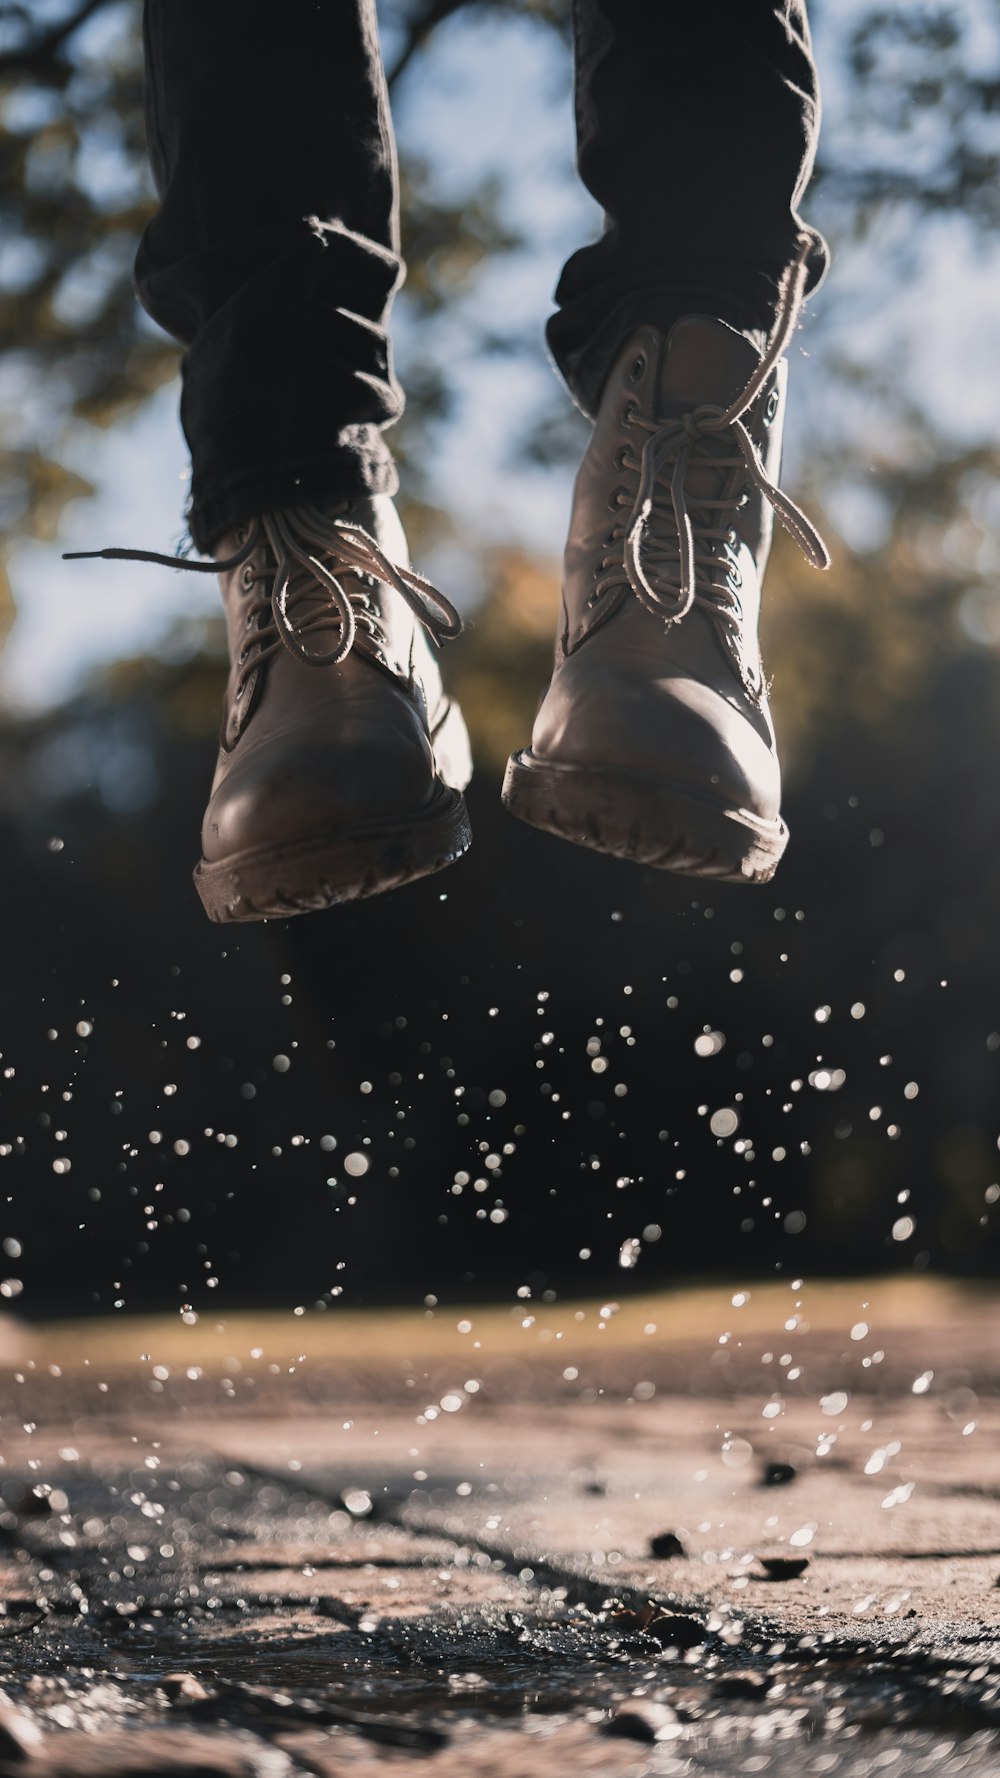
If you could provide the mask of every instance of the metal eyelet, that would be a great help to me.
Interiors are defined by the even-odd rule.
[[[235,693],[234,701],[238,703],[243,697],[246,687],[246,682],[242,681],[237,687]]]
[[[612,461],[612,466],[619,471],[626,470],[630,465],[626,460],[630,455],[630,447],[624,444],[615,455]]]
[[[743,580],[742,573],[738,565],[733,564],[729,571],[729,579],[732,585],[737,588],[741,588],[743,584]]]
[[[610,495],[608,501],[608,508],[613,511],[618,510],[624,504],[628,504],[629,499],[627,490],[623,487],[619,486]]]
[[[630,382],[634,384],[639,382],[645,372],[647,361],[644,354],[639,353],[633,361],[627,374]]]
[[[252,586],[255,576],[255,570],[252,562],[248,561],[243,567],[241,575],[241,584],[246,591]]]
[[[630,399],[625,404],[622,410],[620,418],[620,425],[625,429],[631,429],[637,410],[637,404]]]
[[[777,414],[780,403],[780,393],[776,386],[769,395],[762,422],[767,426],[771,425]]]

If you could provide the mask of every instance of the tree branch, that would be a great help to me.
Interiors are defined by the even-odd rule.
[[[55,24],[30,43],[0,55],[0,79],[13,75],[31,73],[50,62],[62,47],[85,22],[116,0],[84,0],[77,10]]]
[[[449,17],[471,4],[474,0],[428,0],[409,23],[400,52],[387,75],[388,86],[391,90],[411,61],[435,29]]]

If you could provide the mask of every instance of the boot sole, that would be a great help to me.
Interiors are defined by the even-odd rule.
[[[780,818],[770,821],[753,816],[748,811],[706,801],[664,780],[618,771],[541,762],[527,749],[510,757],[502,793],[505,806],[514,817],[566,840],[620,858],[681,875],[734,883],[763,884],[772,879],[788,841],[788,829]]]
[[[193,872],[194,883],[209,919],[219,923],[239,923],[291,917],[378,894],[434,873],[461,858],[472,841],[467,809],[461,793],[440,782],[428,807],[409,816],[331,833],[281,847],[255,849],[211,864],[203,858]]]

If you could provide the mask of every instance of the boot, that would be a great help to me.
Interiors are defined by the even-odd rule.
[[[445,696],[429,635],[436,643],[459,633],[462,620],[442,594],[408,567],[405,537],[391,498],[381,495],[322,510],[303,507],[265,515],[221,540],[216,562],[200,563],[126,550],[99,551],[105,557],[151,560],[219,574],[231,658],[216,771],[202,829],[203,855],[193,875],[209,918],[221,922],[282,918],[390,889],[441,868],[465,853],[471,837],[462,791],[471,775],[470,745],[460,709]]]
[[[231,556],[219,575],[232,655],[218,761],[203,825],[203,856],[194,873],[195,886],[212,920],[249,921],[304,912],[389,889],[440,869],[463,854],[472,839],[462,792],[471,774],[468,737],[460,709],[445,696],[428,632],[439,642],[462,628],[455,609],[428,583],[408,570],[405,536],[389,496],[349,502],[331,515],[305,509],[267,516],[220,546]]]
[[[597,850],[681,874],[760,884],[773,876],[789,836],[780,812],[780,773],[757,636],[761,587],[775,510],[815,566],[828,567],[827,549],[807,519],[777,487],[786,369],[781,357],[796,322],[805,276],[804,259],[786,283],[773,336],[762,356],[748,338],[720,320],[689,315],[664,334],[653,326],[641,326],[626,340],[605,386],[591,441],[578,475],[565,561],[564,592],[554,674],[537,716],[530,746],[509,761],[503,794],[508,810],[528,823]]]

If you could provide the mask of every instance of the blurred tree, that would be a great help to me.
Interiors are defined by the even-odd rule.
[[[0,0],[0,448],[0,511],[5,539],[54,537],[65,501],[88,491],[77,446],[88,425],[110,426],[176,372],[178,349],[144,318],[132,295],[130,264],[153,198],[143,143],[140,0]],[[995,594],[996,451],[941,441],[916,377],[865,356],[851,329],[837,329],[835,280],[831,325],[809,332],[818,362],[809,383],[812,500],[834,516],[859,502],[876,528],[878,551],[838,552],[836,570],[822,583],[779,544],[767,608],[767,643],[783,731],[797,756],[841,718],[884,713],[912,690],[957,622],[969,647],[1000,641],[1000,611]],[[1000,0],[926,6],[863,4],[839,22],[827,0],[813,0],[813,16],[832,63],[824,72],[836,93],[837,127],[824,134],[810,207],[847,256],[852,242],[891,242],[891,266],[869,253],[871,287],[899,285],[909,256],[925,250],[934,225],[959,221],[986,243],[1000,219]],[[482,545],[467,533],[459,507],[443,512],[425,473],[432,430],[452,412],[456,389],[444,331],[430,325],[524,243],[507,216],[502,172],[444,195],[431,161],[407,155],[403,165],[403,214],[409,274],[404,299],[430,344],[408,367],[408,409],[393,444],[406,466],[407,520],[421,557],[444,537],[465,552],[484,595],[484,611],[453,664],[478,726],[481,753],[494,760],[523,732],[545,665],[558,566],[526,556],[518,543]],[[387,0],[382,9],[391,84],[405,93],[440,29],[463,13],[517,18],[568,38],[568,0]],[[580,449],[581,423],[554,383],[511,442],[512,456],[547,467],[570,462]],[[539,356],[539,341],[482,324],[473,351]],[[12,610],[9,590],[0,582],[0,612]],[[846,417],[824,432],[833,408]]]
[[[839,47],[848,103],[835,139],[822,141],[813,190],[830,210],[836,204],[840,229],[876,234],[889,209],[904,206],[914,220],[934,212],[965,216],[978,227],[991,231],[1000,223],[1000,11],[995,0],[946,0],[940,4],[868,4],[854,10]],[[811,15],[821,26],[834,11],[837,0],[812,0]]]
[[[178,348],[144,317],[133,296],[131,275],[136,243],[154,202],[142,131],[141,0],[0,1],[0,450],[0,521],[7,543],[21,536],[52,539],[65,501],[91,490],[65,460],[86,424],[108,427],[139,406],[177,370]],[[488,180],[449,203],[436,190],[427,164],[410,160],[404,170],[405,247],[409,266],[407,300],[419,313],[433,314],[470,284],[487,260],[520,244],[501,220],[497,182]],[[417,0],[387,9],[396,50],[390,75],[399,79],[423,53],[433,30],[472,0]],[[409,420],[396,436],[399,451],[419,460],[414,438],[421,424],[448,411],[448,379],[444,363],[424,362],[411,377]],[[508,9],[552,24],[564,10],[553,0],[514,0]]]
[[[85,490],[61,460],[74,426],[89,421],[107,425],[142,401],[176,369],[176,350],[140,313],[131,293],[131,263],[137,237],[152,205],[141,118],[140,0],[0,0],[0,161],[4,247],[0,263],[0,439],[7,451],[0,505],[6,534],[52,535],[64,499]],[[1000,24],[998,0],[977,0],[969,6],[863,6],[828,40],[835,46],[847,92],[845,116],[823,142],[811,202],[838,240],[879,235],[891,217],[962,216],[979,231],[996,229],[1000,197],[1000,72],[994,39]],[[445,203],[426,164],[405,168],[406,251],[410,269],[406,300],[431,314],[471,285],[491,261],[520,244],[500,219],[503,193],[496,180]],[[409,80],[442,25],[464,12],[519,17],[568,36],[568,0],[388,0],[383,8],[393,85]],[[444,358],[411,375],[410,432],[446,405],[448,376]],[[546,408],[520,445],[544,461],[577,451],[580,432]],[[822,26],[828,6],[814,0],[813,13]],[[524,351],[526,342],[510,337],[507,347]],[[897,227],[892,255],[902,251]]]

